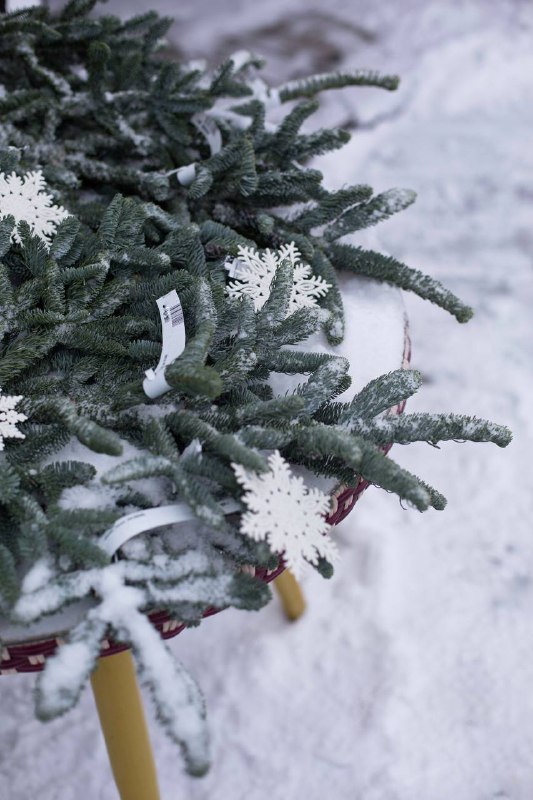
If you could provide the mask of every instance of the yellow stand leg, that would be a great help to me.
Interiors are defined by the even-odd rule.
[[[295,621],[304,613],[306,606],[305,600],[301,589],[296,579],[289,570],[285,570],[275,579],[274,584],[281,600],[285,614],[289,620]]]
[[[121,800],[160,800],[156,770],[145,718],[141,695],[137,681],[133,659],[130,650],[118,654],[101,658],[91,677],[92,688],[112,769]]]

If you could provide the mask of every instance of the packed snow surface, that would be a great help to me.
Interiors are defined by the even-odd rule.
[[[182,0],[179,5],[165,0],[160,10],[179,17],[171,39],[188,56],[218,58],[240,48],[259,50],[271,59],[269,74],[276,82],[331,68],[364,66],[402,74],[402,88],[395,94],[368,89],[345,90],[326,101],[321,122],[360,125],[350,145],[320,162],[330,186],[363,181],[382,191],[395,186],[412,188],[419,196],[414,206],[357,239],[436,276],[475,308],[475,318],[465,327],[429,304],[407,297],[416,366],[426,381],[409,409],[473,413],[510,425],[516,438],[508,448],[452,443],[437,450],[424,445],[394,448],[394,457],[446,493],[450,504],[444,512],[403,510],[394,497],[372,488],[335,535],[342,555],[329,583],[313,573],[304,580],[309,610],[297,624],[286,623],[277,600],[257,615],[230,610],[177,637],[171,646],[206,691],[215,766],[204,781],[186,778],[176,749],[151,720],[163,800],[322,800],[530,800],[533,796],[533,693],[530,686],[533,657],[533,496],[528,445],[533,439],[532,397],[533,105],[532,4],[515,0],[387,0],[377,3],[310,0],[218,0]],[[8,800],[79,800],[116,800],[116,793],[89,691],[74,712],[44,727],[33,719],[32,675],[0,678],[0,786]],[[146,3],[119,0],[128,12],[146,11]],[[117,10],[117,0],[102,10]]]

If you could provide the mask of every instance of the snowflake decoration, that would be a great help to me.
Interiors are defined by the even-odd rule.
[[[50,244],[50,237],[55,233],[57,225],[70,214],[63,208],[52,204],[53,199],[51,195],[45,193],[46,184],[42,172],[39,170],[34,172],[28,172],[21,178],[13,172],[8,176],[0,172],[0,219],[10,215],[14,217],[16,226],[21,220],[27,222],[32,231],[36,235],[48,245]],[[12,237],[19,244],[20,238],[15,228]]]
[[[308,489],[302,478],[292,475],[288,464],[276,450],[268,459],[270,471],[262,474],[247,471],[239,464],[232,464],[237,480],[247,492],[241,497],[247,508],[241,519],[241,532],[257,541],[266,540],[273,552],[283,555],[287,566],[296,577],[300,576],[306,561],[316,565],[320,556],[331,562],[337,557],[336,545],[327,534],[331,527],[325,519],[330,507],[330,498],[318,489]]]
[[[18,422],[22,422],[27,419],[26,415],[16,411],[15,406],[22,400],[22,396],[2,396],[0,388],[0,451],[4,450],[4,439],[9,438],[25,438],[24,434],[17,430],[16,425]]]
[[[301,255],[293,242],[273,252],[268,249],[262,254],[250,247],[239,246],[239,257],[225,264],[231,278],[237,279],[227,285],[226,292],[230,297],[250,296],[257,312],[262,308],[269,296],[272,282],[278,268],[283,261],[289,260],[294,268],[294,281],[289,303],[288,316],[301,308],[317,305],[317,298],[325,295],[331,287],[325,280],[312,274],[311,267],[301,261]]]

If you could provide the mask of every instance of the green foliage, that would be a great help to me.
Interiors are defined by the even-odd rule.
[[[330,257],[336,268],[340,270],[345,270],[398,286],[405,290],[412,291],[423,299],[427,299],[451,313],[460,322],[465,323],[473,316],[473,311],[437,281],[425,275],[419,271],[408,267],[392,257],[346,244],[333,244],[330,249]]]
[[[325,90],[342,88],[346,86],[372,86],[394,91],[399,86],[399,80],[397,76],[381,75],[375,72],[362,70],[356,70],[352,72],[340,72],[313,76],[305,79],[290,82],[280,88],[280,96],[283,101],[293,100],[302,97],[309,97]]]
[[[354,86],[397,87],[397,78],[364,71],[319,76],[261,92],[252,78],[256,60],[237,65],[231,58],[212,75],[160,57],[161,39],[171,22],[151,12],[124,22],[112,16],[89,17],[94,0],[73,0],[56,16],[42,6],[0,17],[0,115],[0,173],[42,170],[54,200],[72,214],[59,225],[49,248],[23,221],[17,227],[20,243],[13,240],[14,217],[0,213],[0,386],[7,395],[22,396],[24,440],[8,440],[0,458],[0,610],[23,624],[90,597],[91,609],[71,632],[73,648],[61,650],[42,677],[37,694],[40,716],[50,718],[73,706],[87,680],[106,631],[132,646],[154,696],[160,718],[183,752],[191,773],[202,774],[207,764],[203,706],[193,681],[166,653],[145,614],[161,607],[188,624],[196,624],[209,607],[260,608],[269,599],[269,588],[242,567],[277,567],[277,556],[239,533],[239,514],[227,515],[222,499],[242,497],[231,464],[259,472],[266,470],[265,450],[279,449],[288,461],[351,486],[362,477],[421,509],[445,507],[442,495],[384,455],[388,443],[458,439],[508,444],[509,431],[486,421],[449,415],[390,415],[389,410],[417,392],[421,376],[404,369],[376,378],[347,404],[335,401],[349,386],[348,362],[337,356],[286,349],[323,330],[332,344],[343,340],[343,307],[335,270],[345,270],[412,290],[466,322],[473,312],[434,280],[393,259],[338,240],[408,207],[415,195],[402,189],[376,195],[364,184],[329,192],[308,159],[337,148],[349,138],[344,131],[304,132],[322,90]],[[288,313],[294,271],[288,260],[279,267],[266,304],[256,313],[251,299],[237,300],[225,296],[225,257],[237,255],[239,245],[276,249],[293,241],[314,271],[332,286],[318,307]],[[124,514],[178,501],[187,503],[197,520],[190,531],[165,531],[126,543],[116,561],[101,547],[100,536]],[[174,289],[180,294],[186,333],[186,349],[164,372],[171,391],[151,401],[142,390],[145,371],[156,366],[161,350],[161,324],[155,300]],[[269,381],[273,373],[302,376],[297,389],[276,396]],[[199,123],[205,113],[221,134],[221,149],[213,153]],[[267,103],[292,103],[278,127],[267,124]],[[179,720],[188,716],[199,722],[191,737]],[[158,668],[172,688],[172,703],[162,690]],[[329,578],[332,567],[321,560],[317,571]],[[67,668],[74,672],[67,688],[60,680]],[[47,581],[36,581],[45,565]]]
[[[166,254],[178,265],[204,277],[219,269],[222,257],[244,241],[260,247],[275,247],[294,240],[306,259],[326,271],[333,288],[324,304],[332,314],[322,322],[333,344],[342,338],[342,307],[331,264],[411,289],[465,319],[470,312],[431,279],[376,254],[359,251],[346,267],[344,253],[337,255],[336,239],[382,220],[412,203],[413,193],[393,190],[373,197],[371,188],[357,185],[330,192],[322,186],[322,174],[306,164],[311,157],[336,149],[346,141],[349,134],[329,129],[308,134],[300,129],[319,105],[314,98],[292,106],[276,130],[267,129],[265,100],[278,98],[282,104],[348,86],[372,86],[394,91],[399,79],[366,71],[326,74],[290,83],[259,97],[249,77],[260,62],[252,59],[237,66],[230,58],[206,83],[201,72],[159,57],[159,41],[171,22],[151,12],[126,23],[109,15],[87,21],[88,3],[79,3],[57,18],[44,8],[4,17],[0,80],[5,87],[0,146],[26,147],[18,168],[41,168],[55,198],[95,231],[115,193],[126,195],[139,207],[123,205],[128,224],[117,218],[118,234],[109,228],[109,210],[101,232],[102,244],[124,245],[129,262],[139,266],[159,254]],[[166,231],[173,229],[176,235],[164,243],[154,219],[144,227],[156,237],[157,253],[133,253],[134,241],[131,236],[141,213],[141,197]],[[207,113],[220,130],[223,146],[213,155],[193,115]],[[181,187],[174,173],[193,162],[195,177],[190,185]],[[265,212],[269,209],[307,203],[305,210],[279,218]],[[71,247],[75,222],[70,222],[56,247]],[[219,390],[212,373],[204,372],[203,385],[211,397]],[[5,172],[14,169],[17,159],[11,152],[0,166]],[[207,229],[217,221],[226,224],[222,237]],[[183,381],[192,380],[187,365],[183,365]],[[325,226],[321,235],[313,235],[312,230]]]
[[[155,50],[167,23],[150,14],[126,23],[109,16],[86,20],[87,4],[71,4],[56,19],[42,8],[3,20],[5,42],[0,61],[0,76],[7,89],[0,135],[0,167],[6,171],[42,168],[53,196],[74,214],[61,223],[49,250],[24,222],[19,225],[20,245],[11,244],[12,218],[3,218],[0,227],[0,285],[6,310],[0,353],[0,381],[7,392],[24,395],[27,440],[10,444],[5,457],[20,479],[18,505],[10,498],[10,518],[26,526],[28,517],[39,517],[40,540],[75,564],[93,564],[94,530],[83,514],[73,535],[52,509],[67,490],[101,482],[93,471],[53,457],[74,435],[88,453],[119,457],[132,445],[139,453],[112,468],[103,480],[124,490],[104,501],[123,513],[125,498],[136,497],[132,482],[149,479],[166,480],[166,495],[185,498],[203,523],[227,538],[234,557],[242,550],[217,502],[223,494],[240,494],[229,465],[234,461],[258,472],[266,468],[261,450],[276,447],[316,472],[353,484],[358,473],[413,502],[419,509],[441,502],[417,480],[384,458],[376,446],[392,442],[464,437],[505,443],[507,435],[479,421],[423,416],[398,421],[385,413],[417,390],[419,378],[403,370],[375,380],[346,405],[334,401],[350,384],[345,359],[281,349],[301,342],[323,326],[333,342],[342,338],[342,299],[336,286],[335,267],[400,285],[438,303],[464,321],[471,311],[433,280],[385,256],[336,242],[339,237],[377,222],[412,203],[413,193],[393,190],[373,197],[371,188],[359,185],[329,192],[322,187],[322,175],[303,161],[340,143],[336,132],[302,133],[302,126],[318,107],[315,100],[295,104],[275,130],[266,130],[264,102],[253,95],[249,75],[252,64],[236,66],[230,58],[212,77],[207,89],[200,73],[160,59]],[[282,263],[263,309],[256,313],[251,302],[224,297],[224,259],[242,244],[273,248],[293,240],[316,271],[333,286],[320,309],[303,309],[287,316],[293,268]],[[182,355],[167,367],[165,377],[172,389],[163,399],[157,425],[149,418],[151,404],[141,391],[143,371],[156,363],[160,347],[160,326],[155,299],[174,287],[180,293],[188,339]],[[396,79],[359,72],[323,76],[282,86],[278,94],[282,103],[348,85],[396,86]],[[212,154],[192,115],[210,110],[223,138],[220,151]],[[293,393],[275,398],[268,383],[271,372],[308,376]],[[182,187],[172,172],[195,159],[195,179]],[[306,206],[295,214],[267,215],[266,208],[304,201]],[[236,104],[226,117],[217,115],[217,101],[234,97]],[[38,478],[29,479],[45,456],[50,462]],[[25,57],[14,65],[7,54],[24,51]],[[192,441],[201,443],[201,455],[188,452]],[[19,559],[26,546],[20,544],[13,551]]]
[[[3,610],[7,608],[17,600],[19,595],[19,585],[15,559],[12,552],[4,545],[0,543],[0,608]]]

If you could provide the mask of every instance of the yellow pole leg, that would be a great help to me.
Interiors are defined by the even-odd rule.
[[[296,579],[290,571],[286,569],[275,579],[274,584],[282,603],[285,614],[289,620],[294,621],[298,619],[304,613],[306,606],[305,600],[301,589]]]
[[[91,683],[111,766],[121,800],[160,800],[156,770],[145,718],[142,699],[137,681],[133,659],[130,651],[100,658],[98,665],[91,677]]]

